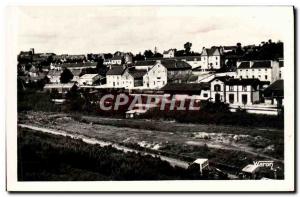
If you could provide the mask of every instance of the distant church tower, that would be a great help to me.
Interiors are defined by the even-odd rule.
[[[155,46],[154,50],[154,54],[158,53],[157,52],[157,47]]]

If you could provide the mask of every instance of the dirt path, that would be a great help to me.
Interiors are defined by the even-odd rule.
[[[49,129],[48,128],[44,128],[31,125],[21,124],[17,125],[23,128],[27,128],[36,131],[53,134],[56,135],[60,135],[66,137],[70,137],[76,139],[80,139],[86,143],[93,144],[98,144],[102,147],[111,145],[113,147],[126,153],[126,152],[130,152],[139,153],[143,155],[150,155],[154,157],[158,157],[162,160],[166,161],[172,166],[177,166],[186,169],[188,168],[189,164],[188,162],[182,161],[174,158],[163,156],[157,154],[145,152],[143,151],[137,150],[123,146],[111,142],[107,142],[93,138],[88,137],[83,135],[73,134],[67,133],[66,131]]]

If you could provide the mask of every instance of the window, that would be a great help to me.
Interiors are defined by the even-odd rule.
[[[209,96],[207,95],[209,94],[205,93],[204,92],[203,97],[207,98]]]
[[[218,84],[214,86],[214,91],[220,91],[221,90],[221,86]]]
[[[246,75],[246,78],[248,78],[248,75]]]
[[[261,71],[261,69],[258,70]]]
[[[264,70],[267,71],[267,69]]]
[[[247,91],[247,86],[243,85],[242,87],[242,91]]]
[[[268,78],[267,74],[266,76],[265,74],[265,80],[269,79]]]
[[[218,60],[218,57],[216,55],[216,60]]]
[[[254,71],[254,69],[251,70]]]
[[[157,77],[158,80],[162,79],[160,78],[162,77]]]
[[[216,62],[216,65],[218,65],[218,62]]]
[[[242,70],[239,71],[242,72]]]
[[[234,103],[234,94],[229,94],[229,103],[232,103],[230,104]]]
[[[253,80],[254,79],[254,75],[252,75]]]
[[[234,86],[229,86],[229,91],[234,91]]]
[[[261,78],[261,75],[258,75],[259,78]]]

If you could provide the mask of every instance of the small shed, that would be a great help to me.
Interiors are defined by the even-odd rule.
[[[244,178],[255,178],[255,176],[258,171],[260,167],[260,166],[252,164],[250,164],[246,166],[242,169],[242,172],[244,176]]]
[[[209,160],[206,158],[199,158],[195,160],[192,164],[195,164],[199,165],[199,166],[200,170],[199,168],[201,175],[204,169],[208,169],[209,167]]]
[[[148,110],[144,109],[135,109],[133,110],[127,111],[126,114],[126,118],[134,118],[139,115],[144,113]]]

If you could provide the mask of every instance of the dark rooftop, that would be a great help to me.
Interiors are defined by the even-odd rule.
[[[110,70],[108,70],[107,75],[122,75],[125,69],[124,70],[123,66],[119,65],[117,66],[112,66]]]
[[[161,60],[161,64],[167,68],[167,70],[171,71],[172,70],[185,70],[193,68],[190,66],[192,65],[190,65],[184,61],[176,60]]]
[[[135,66],[154,66],[156,62],[155,60],[146,60],[144,61],[139,61],[135,62]]]
[[[284,80],[278,80],[274,82],[264,90],[264,96],[267,97],[271,97],[272,95],[275,96],[283,96],[284,92]]]
[[[241,62],[241,63],[238,68],[239,69],[246,69],[250,68],[250,62]]]
[[[208,83],[188,83],[190,84],[184,83],[167,83],[167,85],[162,88],[161,89],[161,90],[166,91],[190,91],[194,92],[197,91],[206,90],[210,88],[210,84]]]
[[[135,79],[142,78],[147,72],[147,70],[138,70],[133,68],[129,68],[128,71],[129,74]]]
[[[251,68],[271,68],[271,61],[255,61],[252,66]]]

